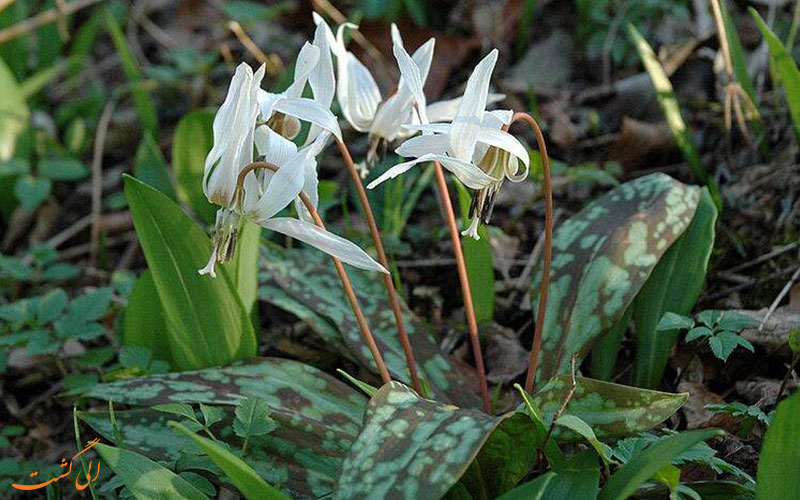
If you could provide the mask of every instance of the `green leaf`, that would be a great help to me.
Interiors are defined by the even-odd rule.
[[[797,472],[800,461],[800,422],[800,392],[796,392],[778,404],[775,415],[770,426],[765,435],[757,468],[757,492],[756,499],[761,500],[774,500],[796,498],[800,490],[800,476]]]
[[[134,101],[143,131],[148,132],[155,137],[158,132],[158,120],[155,105],[148,91],[136,85],[143,80],[141,69],[131,52],[124,34],[110,10],[106,8],[105,15],[106,27],[122,62],[122,68],[127,78],[134,87],[133,94]]]
[[[57,319],[64,311],[68,302],[68,297],[65,291],[61,288],[57,288],[38,298],[37,302],[36,321],[41,325],[45,325],[50,323]]]
[[[82,162],[72,158],[54,158],[41,160],[38,164],[38,173],[42,176],[54,180],[77,180],[85,178],[88,174],[88,170]]]
[[[271,245],[262,247],[260,298],[296,314],[307,323],[323,338],[326,345],[371,371],[378,373],[342,289],[340,280],[327,256],[313,249],[295,249],[288,251]],[[478,385],[474,368],[452,357],[443,355],[432,335],[432,328],[418,320],[401,301],[401,306],[405,311],[406,325],[420,376],[430,382],[436,399],[463,407],[480,407],[481,403],[477,391]],[[350,276],[354,289],[358,290],[359,302],[388,368],[395,380],[410,383],[403,350],[398,338],[394,318],[391,313],[382,279],[377,273],[353,272]]]
[[[212,127],[214,116],[214,112],[210,110],[197,110],[186,114],[177,124],[173,138],[172,155],[172,165],[175,177],[177,192],[179,199],[188,205],[206,224],[213,224],[215,219],[216,207],[209,202],[203,192],[202,187],[205,159],[213,144],[213,134]]]
[[[658,324],[655,331],[660,332],[674,330],[687,330],[694,327],[694,320],[690,317],[685,316],[671,312],[665,312]]]
[[[717,324],[723,313],[722,311],[718,310],[705,310],[697,314],[697,317],[700,322],[709,328],[714,329],[717,325]]]
[[[0,161],[10,160],[14,155],[18,137],[27,129],[30,113],[25,97],[11,70],[1,58],[0,61],[0,94],[4,97],[0,102]]]
[[[330,495],[337,479],[342,459],[358,435],[367,400],[359,391],[319,370],[295,361],[272,358],[261,358],[245,364],[187,372],[162,374],[98,385],[86,391],[86,396],[122,404],[143,407],[168,403],[205,404],[218,406],[225,411],[225,416],[213,433],[232,446],[240,447],[241,443],[232,430],[235,408],[243,398],[252,397],[263,399],[269,406],[270,415],[279,425],[269,434],[252,438],[247,450],[247,460],[265,481],[280,487],[293,497],[316,498]],[[139,409],[126,412],[115,412],[119,428],[126,447],[158,460],[173,461],[197,448],[184,436],[175,434],[166,426],[170,416],[147,409]],[[117,441],[106,412],[80,415],[102,436],[112,441]]]
[[[168,403],[151,406],[153,410],[166,413],[182,416],[192,421],[199,423],[197,419],[194,411],[190,405],[182,403]]]
[[[167,196],[131,177],[125,176],[125,189],[137,234],[153,277],[168,328],[166,332],[173,359],[179,369],[193,369],[229,363],[233,360],[255,356],[257,349],[257,343],[251,322],[225,269],[220,269],[217,279],[199,275],[197,271],[205,264],[211,251],[209,239]]]
[[[281,500],[289,498],[274,487],[268,484],[244,461],[209,439],[200,436],[192,432],[184,426],[176,422],[170,422],[171,427],[187,436],[194,442],[223,470],[225,474],[248,500],[261,500],[276,499]]]
[[[624,337],[628,329],[633,312],[633,307],[630,305],[620,319],[610,327],[608,331],[598,339],[591,351],[591,377],[601,380],[611,380],[618,355],[621,348]]]
[[[596,339],[619,321],[661,258],[672,244],[689,226],[700,198],[700,189],[679,182],[661,173],[645,176],[619,186],[589,204],[577,214],[561,224],[554,234],[554,252],[545,321],[539,380],[569,371],[569,360],[573,355],[584,356]],[[537,266],[532,284],[533,310],[538,307],[538,285],[541,278],[541,266]]]
[[[564,412],[578,417],[590,426],[598,438],[616,437],[650,429],[673,415],[688,399],[688,393],[674,394],[632,387],[581,377],[576,377],[577,386],[573,396]],[[559,376],[552,379],[536,393],[532,402],[541,412],[543,420],[548,426],[565,400],[571,385],[569,376]],[[558,436],[562,439],[576,439],[574,435],[564,433]]]
[[[243,438],[247,438],[251,436],[257,436],[266,434],[275,429],[276,423],[269,417],[269,407],[265,401],[259,398],[249,397],[241,402],[236,409],[233,429],[236,435]]]
[[[89,293],[82,295],[71,302],[68,309],[68,315],[79,318],[84,322],[95,321],[101,319],[107,314],[111,301],[111,290],[107,287],[103,287]]]
[[[659,385],[671,351],[683,326],[665,331],[658,328],[658,322],[668,313],[686,316],[691,312],[701,292],[714,242],[717,210],[708,189],[703,187],[698,205],[689,227],[665,253],[642,288],[634,302],[634,317],[636,333],[636,362],[634,367],[633,384],[642,387],[654,388]]]
[[[397,382],[390,382],[379,389],[368,405],[361,432],[344,459],[334,497],[344,500],[374,496],[378,498],[439,498],[457,483],[474,461],[482,473],[464,477],[464,481],[476,481],[478,476],[482,478],[479,484],[487,498],[494,498],[514,486],[532,467],[536,459],[536,444],[531,419],[517,412],[495,418],[480,411],[466,410],[420,398],[413,390]]]
[[[650,446],[635,456],[612,475],[601,490],[597,500],[624,500],[634,493],[638,487],[649,480],[665,466],[671,463],[673,459],[691,447],[712,437],[724,434],[717,430],[702,430],[700,431],[689,431],[671,436]]]
[[[556,424],[566,428],[578,434],[587,440],[606,464],[610,461],[611,449],[606,445],[599,441],[591,427],[585,421],[574,415],[568,414],[564,414],[556,420]]]
[[[14,192],[21,206],[26,210],[31,211],[38,207],[50,194],[52,185],[50,179],[40,178],[36,178],[29,175],[18,178],[14,186]],[[0,129],[0,134],[3,132]]]
[[[173,200],[177,199],[175,191],[167,169],[167,163],[154,138],[149,132],[145,132],[141,142],[137,150],[134,165],[134,174],[137,179],[157,189],[168,196]]]
[[[478,231],[480,241],[467,236],[462,237],[462,245],[475,311],[476,319],[479,323],[493,320],[495,297],[496,296],[492,248],[489,241],[488,232],[485,226],[481,226]],[[461,210],[462,220],[468,224],[469,220],[467,216],[471,200],[471,196],[465,187],[460,183],[455,183],[458,189],[459,203]]]
[[[702,183],[707,183],[708,174],[692,141],[690,133],[686,126],[682,117],[679,104],[674,94],[672,86],[668,77],[649,44],[632,24],[628,24],[628,32],[636,48],[643,65],[648,73],[657,94],[657,99],[664,115],[668,126],[685,159],[693,172]]]
[[[252,314],[258,295],[258,267],[261,227],[251,222],[242,220],[239,226],[235,256],[228,262],[224,263],[222,267],[226,268],[237,290],[242,303],[249,314]]]
[[[600,471],[596,453],[592,450],[587,450],[572,456],[562,465],[553,467],[556,473],[545,492],[543,500],[596,500],[599,487]]]
[[[152,356],[152,351],[148,348],[137,346],[121,346],[119,353],[119,360],[121,365],[125,368],[137,368],[145,370],[149,367]]]
[[[271,20],[278,16],[286,9],[285,4],[279,4],[275,6],[268,7],[252,1],[242,0],[233,0],[225,3],[223,7],[224,12],[229,18],[242,23],[252,23]]]
[[[791,117],[796,137],[800,140],[800,71],[797,66],[791,55],[781,41],[770,29],[755,9],[751,7],[748,10],[755,21],[758,28],[767,44],[775,68],[779,75],[785,91]]]
[[[707,327],[703,326],[697,326],[699,327],[692,328],[687,334],[685,338],[685,342],[692,342],[700,338],[713,336],[713,332]]]
[[[128,346],[136,346],[148,348],[156,359],[172,362],[171,352],[166,333],[168,329],[162,305],[157,292],[151,271],[146,269],[136,281],[128,301],[128,305],[124,312],[122,344]]]
[[[733,311],[724,311],[717,322],[717,327],[722,330],[727,330],[733,332],[739,332],[746,328],[752,328],[759,325],[759,321],[755,319]]]
[[[552,472],[548,472],[531,481],[517,487],[497,498],[497,500],[542,500],[545,491],[556,474]]]
[[[107,465],[117,474],[130,492],[139,500],[151,500],[156,498],[166,500],[206,500],[206,496],[185,480],[162,466],[146,457],[134,452],[97,443],[94,447]]]
[[[223,409],[216,406],[211,406],[200,403],[200,409],[203,416],[204,422],[206,427],[209,428],[223,419],[225,415],[225,413]]]

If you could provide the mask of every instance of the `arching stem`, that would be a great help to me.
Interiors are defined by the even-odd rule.
[[[391,382],[391,377],[361,309],[347,273],[339,259],[331,257],[344,289],[346,295],[356,318],[357,323],[371,353],[380,373],[383,383]],[[234,200],[237,200],[237,195],[241,196],[243,183],[247,174],[258,169],[266,169],[276,173],[279,169],[276,165],[266,162],[254,162],[243,168],[238,177]],[[326,229],[319,215],[306,194],[301,191],[299,197],[312,217],[316,225],[322,229]]]
[[[491,404],[476,319],[468,275],[459,232],[443,169],[439,162],[434,162],[437,190],[442,201],[449,230],[458,272],[468,326],[470,343],[474,358],[479,381],[481,395],[485,411],[491,414]]]
[[[513,115],[511,123],[522,120],[527,123],[534,132],[539,150],[543,169],[543,193],[545,201],[545,229],[544,258],[542,276],[542,280],[540,284],[538,310],[526,379],[525,388],[528,393],[532,393],[535,386],[535,375],[538,367],[547,302],[552,256],[553,226],[553,204],[550,166],[545,141],[541,129],[535,119],[527,113],[518,112]]]
[[[377,251],[379,263],[388,270],[390,269],[388,261],[377,224],[375,220],[367,194],[360,176],[349,152],[344,142],[337,140],[337,146],[347,166],[349,174],[355,185],[370,230],[373,243]],[[384,285],[394,316],[398,334],[404,351],[407,365],[413,387],[419,394],[423,395],[421,384],[417,374],[412,348],[404,322],[402,312],[393,280],[391,274],[383,274]]]

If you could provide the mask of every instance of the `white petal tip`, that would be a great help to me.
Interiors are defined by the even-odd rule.
[[[471,237],[477,241],[481,239],[478,233],[478,229],[480,224],[478,217],[474,217],[471,222],[469,227],[461,232],[462,235]]]
[[[207,264],[204,268],[198,270],[198,274],[203,275],[209,275],[213,278],[216,278],[215,266],[217,261],[217,250],[218,249],[214,248]]]

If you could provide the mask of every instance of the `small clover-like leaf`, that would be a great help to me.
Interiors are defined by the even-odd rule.
[[[200,403],[200,409],[204,419],[205,425],[208,428],[215,424],[223,419],[225,414],[223,409],[219,407],[215,406],[211,406]]]
[[[190,420],[199,424],[194,411],[190,405],[182,403],[167,403],[165,404],[160,404],[152,406],[152,409],[156,411],[182,416]]]
[[[111,296],[111,292],[110,288],[101,288],[77,298],[70,303],[68,314],[79,317],[86,322],[94,321],[103,317],[107,312],[110,304]]]
[[[759,322],[753,318],[734,311],[725,311],[720,317],[717,323],[717,328],[734,332],[738,332],[746,328],[757,326]]]
[[[686,330],[693,328],[695,324],[694,320],[692,318],[684,316],[671,312],[665,312],[658,324],[656,328],[657,331]]]
[[[121,348],[119,354],[119,360],[121,365],[126,368],[136,368],[147,369],[150,363],[152,355],[152,351],[147,348],[139,346],[128,345]]]
[[[703,324],[708,327],[713,329],[717,324],[723,312],[718,310],[706,310],[701,312],[697,316],[698,320]]]
[[[62,288],[57,288],[38,298],[36,310],[36,320],[39,325],[45,325],[50,323],[56,319],[61,315],[68,303],[68,298],[66,293]]]
[[[234,433],[238,436],[244,438],[267,434],[276,428],[277,424],[269,415],[269,407],[265,400],[252,397],[248,397],[241,402],[236,408],[233,426]]]
[[[703,326],[699,326],[691,329],[687,334],[685,339],[686,343],[691,342],[703,337],[708,337],[712,335],[712,331],[707,327]]]

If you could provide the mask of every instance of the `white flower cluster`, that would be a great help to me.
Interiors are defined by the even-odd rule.
[[[357,26],[345,22],[334,31],[315,13],[316,30],[312,42],[304,44],[297,57],[293,82],[283,93],[268,93],[261,88],[264,66],[255,71],[244,62],[237,67],[226,97],[213,122],[214,144],[205,161],[203,190],[210,202],[219,205],[214,237],[214,249],[207,266],[199,272],[214,275],[215,264],[230,259],[235,247],[236,227],[240,217],[308,243],[346,263],[364,269],[388,272],[356,244],[318,227],[298,197],[303,192],[315,208],[318,201],[316,158],[332,137],[341,142],[341,130],[331,107],[335,96],[344,117],[355,130],[369,134],[373,144],[405,140],[396,150],[397,154],[415,159],[395,165],[369,184],[371,188],[424,162],[437,161],[476,193],[471,212],[472,223],[465,233],[476,238],[479,222],[488,222],[493,197],[506,177],[515,182],[526,178],[530,160],[524,146],[502,128],[511,122],[512,111],[486,111],[487,104],[503,98],[489,93],[489,83],[497,58],[496,48],[475,67],[462,98],[427,105],[423,90],[433,57],[435,41],[432,37],[411,55],[406,52],[398,28],[392,24],[393,51],[401,73],[396,92],[384,100],[370,71],[345,47],[344,32]],[[294,142],[303,121],[310,124],[308,136],[300,147]],[[299,218],[276,217],[278,213],[294,201]],[[276,165],[277,171],[247,168],[256,160]],[[302,97],[308,85],[313,98]],[[519,160],[525,171],[517,173]]]

